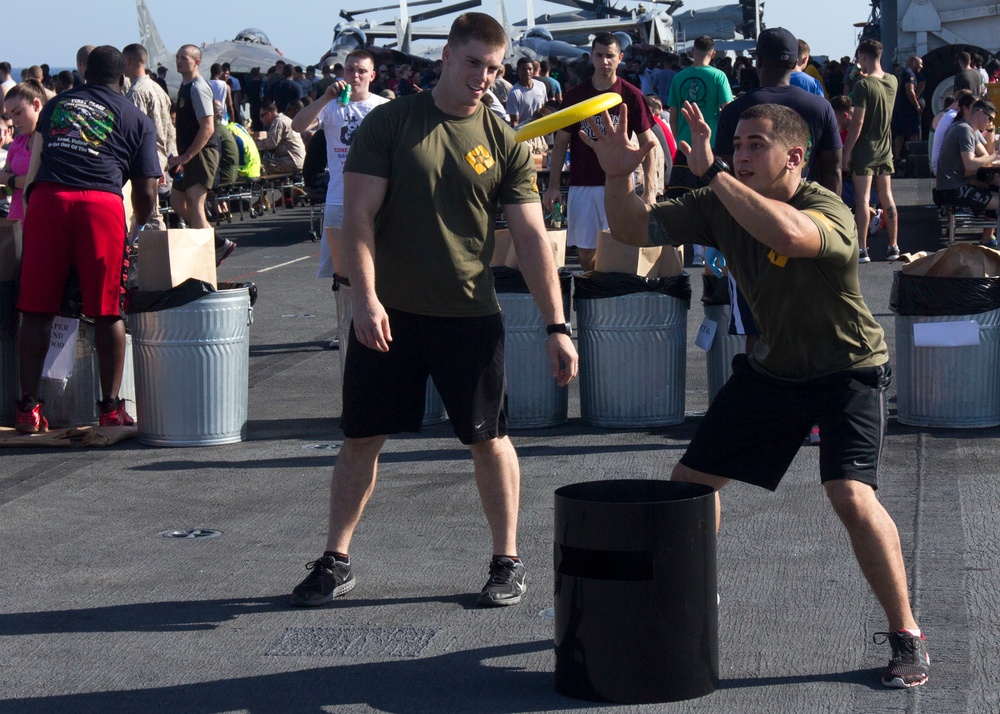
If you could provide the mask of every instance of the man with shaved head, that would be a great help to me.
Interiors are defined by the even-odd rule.
[[[178,91],[177,103],[176,140],[179,154],[168,159],[168,169],[175,178],[171,193],[171,204],[191,228],[211,228],[205,212],[205,201],[208,190],[213,186],[220,161],[220,146],[215,131],[214,111],[212,90],[199,71],[202,55],[201,50],[195,45],[185,44],[176,53],[177,70],[182,76],[182,83]],[[216,261],[219,265],[237,247],[233,241],[216,236]]]

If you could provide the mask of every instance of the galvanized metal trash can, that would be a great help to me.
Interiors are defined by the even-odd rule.
[[[701,300],[703,304],[705,317],[715,323],[716,329],[712,342],[706,353],[708,403],[712,402],[719,391],[732,374],[732,361],[734,356],[745,351],[746,337],[741,335],[730,335],[728,331],[731,312],[729,286],[729,279],[724,276],[720,277],[713,274],[702,274],[703,291]]]
[[[899,422],[917,426],[953,428],[974,428],[1000,425],[1000,278],[930,277],[897,271],[894,275],[889,307],[895,312],[895,371],[897,379],[897,418]],[[916,346],[915,331],[919,327],[925,334],[922,344],[959,344],[963,346]],[[977,247],[960,245],[945,250],[960,253],[981,250]],[[960,323],[948,327],[945,323]]]
[[[897,380],[897,421],[916,426],[954,428],[976,428],[1000,425],[1000,309],[972,315],[940,316],[895,315],[895,369]],[[975,346],[947,347],[917,347],[914,343],[914,326],[923,323],[971,321],[978,323],[980,344]]]
[[[708,400],[710,404],[733,372],[732,363],[734,356],[745,351],[746,337],[741,335],[732,335],[728,333],[728,327],[730,316],[730,305],[704,305],[705,317],[714,321],[717,327],[710,349],[706,353]]]
[[[18,360],[17,349],[17,333],[18,315],[16,310],[17,282],[11,279],[10,281],[0,281],[0,419],[5,426],[14,424],[15,415],[15,401],[20,398],[17,364]]]
[[[629,479],[586,482],[561,487],[555,491],[554,525],[555,619],[555,691],[577,699],[626,703],[647,703],[677,701],[713,693],[719,683],[717,575],[714,490],[704,485],[669,481]]]
[[[581,282],[589,276],[577,276],[575,297],[579,340],[581,417],[585,423],[600,427],[629,428],[672,425],[683,422],[685,410],[687,319],[690,291],[687,300],[658,292],[644,292],[597,299],[581,299]]]
[[[98,357],[95,342],[95,326],[89,322],[80,320],[72,373],[66,381],[44,378],[40,379],[38,399],[45,402],[45,416],[50,426],[57,428],[97,424],[100,420],[98,403],[102,397]],[[126,334],[125,356],[119,398],[134,404],[136,400],[133,356],[131,335]],[[133,414],[135,410],[127,404],[128,411]]]
[[[130,316],[135,361],[137,422],[140,443],[159,446],[203,446],[235,443],[245,439],[247,434],[249,352],[249,327],[253,319],[248,289],[222,289],[181,306],[153,312],[137,312]]]
[[[334,276],[333,290],[335,294],[337,313],[337,331],[339,346],[337,350],[341,379],[344,374],[347,349],[353,315],[353,308],[352,291],[349,279],[341,276]],[[442,423],[447,420],[447,414],[441,397],[433,383],[432,379],[428,378],[426,391],[424,415],[422,424],[426,426]]]
[[[510,429],[527,429],[551,427],[566,423],[568,415],[568,387],[560,387],[553,377],[547,347],[546,323],[527,289],[520,272],[514,269],[499,266],[493,268],[497,298],[504,316],[505,330],[504,350],[507,397],[507,424]],[[571,278],[569,273],[561,273],[560,280],[564,303],[564,314],[569,315],[569,305]]]

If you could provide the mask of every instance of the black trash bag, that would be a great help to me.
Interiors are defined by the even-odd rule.
[[[518,269],[511,268],[504,266],[492,266],[495,292],[499,294],[526,294],[530,292],[522,274]],[[559,268],[558,275],[562,295],[567,295],[571,292],[573,272],[565,268]]]
[[[250,306],[253,307],[257,300],[258,292],[255,283],[251,282],[240,282],[236,283],[230,282],[220,282],[218,285],[218,290],[239,289],[245,289],[248,291],[250,299]]]
[[[160,291],[141,291],[137,289],[131,289],[126,291],[124,300],[125,304],[125,311],[130,314],[135,313],[158,311],[185,305],[209,294],[216,292],[215,288],[209,283],[192,278],[171,289]]]
[[[725,276],[719,277],[713,274],[702,274],[703,290],[701,301],[705,306],[728,306],[730,303],[728,280]]]
[[[657,278],[648,278],[626,273],[601,273],[592,271],[574,276],[575,289],[574,300],[611,298],[646,292],[657,292],[684,300],[689,310],[692,293],[689,274],[685,272],[678,276]]]
[[[333,278],[332,291],[337,292],[341,286],[346,287],[352,286],[349,280],[346,276],[341,276],[334,274]]]
[[[939,316],[979,314],[1000,308],[1000,278],[962,278],[917,276],[895,271],[890,300],[890,309],[901,315]]]

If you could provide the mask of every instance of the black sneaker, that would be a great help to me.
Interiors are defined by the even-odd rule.
[[[876,644],[890,643],[892,655],[887,668],[882,677],[882,685],[892,688],[910,688],[924,684],[929,678],[930,660],[924,635],[917,637],[906,631],[874,633],[873,640]]]
[[[527,590],[525,582],[526,567],[519,561],[515,561],[505,557],[494,557],[490,564],[490,575],[487,582],[478,598],[478,604],[487,607],[493,607],[513,605],[519,603]]]
[[[338,561],[331,556],[324,556],[307,564],[306,568],[312,571],[300,584],[295,587],[292,593],[290,602],[292,606],[301,607],[312,607],[330,603],[334,598],[345,594],[355,587],[356,581],[352,573],[350,564]]]

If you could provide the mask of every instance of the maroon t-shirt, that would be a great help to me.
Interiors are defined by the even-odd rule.
[[[619,93],[623,98],[623,104],[628,106],[629,127],[630,133],[640,134],[653,127],[653,117],[640,90],[619,77],[609,90],[599,90],[594,88],[591,80],[586,80],[566,91],[561,108],[573,105],[592,97],[609,92]],[[579,130],[590,131],[589,126],[585,121],[564,128],[570,133],[570,186],[603,186],[605,182],[605,175],[593,150],[578,135]],[[609,110],[614,126],[618,126],[621,104]],[[600,128],[602,124],[601,117],[597,115],[596,120]]]

